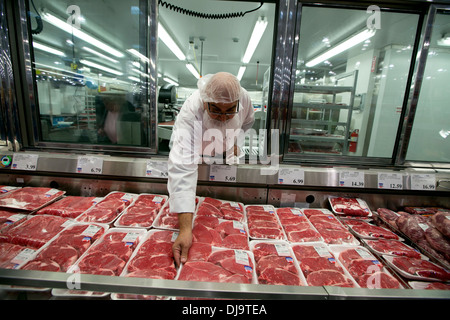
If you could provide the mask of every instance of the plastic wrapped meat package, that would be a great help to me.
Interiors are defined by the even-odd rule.
[[[25,187],[23,188],[17,189],[7,193],[0,197],[0,207],[30,211],[34,211],[39,209],[47,205],[61,197],[65,194],[65,191],[58,190],[53,188],[35,187]]]
[[[351,287],[359,288],[359,286],[348,272],[328,249],[328,247],[324,244],[319,242],[317,243],[309,243],[291,244],[291,248],[306,279],[307,284],[310,286],[328,286]]]
[[[135,201],[136,194],[115,191],[111,192],[95,205],[76,218],[77,221],[82,222],[93,222],[100,223],[109,224],[113,223],[118,216],[129,206]]]
[[[20,189],[20,187],[10,186],[4,185],[0,185],[0,197],[1,197],[7,193],[8,193],[15,190]]]
[[[152,227],[155,228],[170,230],[179,230],[178,215],[178,213],[174,213],[170,212],[169,201],[166,201],[166,202],[155,219],[153,223]],[[200,197],[196,197],[196,207],[200,201]]]
[[[404,288],[400,281],[389,272],[382,262],[377,259],[368,249],[360,246],[330,246],[330,250],[333,254],[346,269],[361,288],[378,289],[400,289]]]
[[[400,241],[394,240],[389,240],[383,239],[373,240],[363,239],[362,242],[373,252],[379,256],[384,255],[403,256],[420,259],[422,255],[419,251]]]
[[[226,248],[230,249],[249,250],[249,245],[248,230],[246,224],[235,220],[226,220],[208,216],[196,216],[193,222],[193,227],[192,231],[193,237],[193,243],[205,243],[213,246]]]
[[[218,218],[228,220],[232,220],[237,221],[244,222],[244,206],[242,203],[211,198],[212,197],[205,197],[200,200],[198,207],[196,211],[196,216],[205,216]]]
[[[409,279],[414,280],[433,281],[437,281],[450,282],[450,272],[444,268],[424,258],[422,259],[413,258],[401,256],[391,256],[383,255],[383,259],[397,272],[403,277]]]
[[[269,205],[246,205],[245,208],[246,219],[249,232],[249,236],[251,240],[263,240],[267,239],[278,240],[286,240],[286,236],[273,206]]]
[[[293,242],[312,242],[323,241],[322,237],[309,221],[300,209],[296,208],[291,208],[277,208],[276,211],[277,215],[286,235],[288,241]]]
[[[148,229],[152,227],[154,221],[160,211],[167,201],[168,197],[164,195],[146,194],[139,194],[133,203],[125,209],[118,219],[115,221],[114,225],[117,227],[140,227]]]
[[[358,245],[359,241],[353,236],[346,226],[343,225],[333,214],[325,215],[318,214],[316,215],[312,215],[308,218],[311,223],[320,234],[324,240],[325,244],[343,244]]]
[[[62,198],[41,209],[36,212],[36,214],[51,215],[74,219],[80,215],[94,205],[95,205],[99,198],[93,197],[71,196],[66,196]]]
[[[194,243],[190,249],[187,262],[181,265],[176,280],[209,282],[256,284],[255,265],[253,255],[250,251],[230,249],[214,247],[205,243]]]
[[[23,213],[23,211],[19,211],[12,209],[4,208],[0,208],[0,232],[4,232],[9,228],[16,226],[17,224],[22,222],[22,220],[26,218],[27,214]]]
[[[153,229],[147,232],[134,252],[120,276],[129,277],[174,280],[177,274],[177,270],[174,263],[172,249],[172,245],[177,236],[177,232],[166,230],[159,230]],[[167,299],[164,297],[159,297],[150,295],[122,294],[114,293],[110,296],[115,300],[120,300],[125,299],[129,300],[134,299],[144,300]]]
[[[112,228],[107,231],[81,256],[77,262],[68,269],[67,273],[75,273],[99,275],[112,276],[119,276],[124,269],[127,263],[131,257],[134,251],[146,233],[146,229],[128,228]],[[82,296],[97,297],[109,295],[105,293],[88,292],[76,290],[53,289],[52,294],[59,297]]]
[[[341,219],[342,222],[347,225],[350,229],[358,238],[363,239],[383,239],[400,240],[400,237],[393,232],[383,227],[374,225],[368,222],[362,220],[350,219]]]
[[[250,242],[250,248],[254,256],[256,267],[256,273],[259,284],[280,285],[306,286],[306,280],[296,261],[294,253],[287,242],[274,240],[270,241],[259,241],[255,240]]]
[[[32,247],[38,249],[44,245],[65,228],[65,224],[68,220],[65,218],[54,216],[38,215],[36,216],[28,216],[27,219],[22,219],[20,223],[13,227],[8,229],[0,234],[0,242],[6,242],[19,245]]]
[[[365,201],[361,199],[357,198],[350,198],[330,196],[328,199],[331,206],[333,212],[338,215],[356,216],[363,217],[368,217],[372,215],[372,213],[369,207]]]

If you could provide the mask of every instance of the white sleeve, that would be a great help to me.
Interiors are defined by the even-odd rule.
[[[243,106],[246,111],[243,118],[242,127],[243,130],[246,131],[252,127],[255,120],[254,117],[254,111],[252,103],[250,98],[247,92],[245,92],[242,101]]]
[[[201,129],[201,122],[195,121],[195,117],[187,111],[191,108],[182,109],[178,116],[174,126],[171,140],[173,142],[168,161],[168,181],[169,203],[170,211],[175,213],[186,212],[194,212],[198,171],[198,159],[199,155],[198,151],[198,147],[195,142],[195,135],[198,125]]]

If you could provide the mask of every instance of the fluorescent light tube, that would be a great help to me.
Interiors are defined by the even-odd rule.
[[[119,63],[119,61],[109,57],[103,54],[88,47],[84,46],[83,48],[84,50],[96,55],[102,58],[110,61],[114,63]]]
[[[260,17],[257,21],[254,28],[242,61],[244,63],[248,63],[253,55],[259,43],[266,28],[268,23],[266,18],[262,18]]]
[[[241,66],[239,69],[237,77],[240,82],[246,70],[246,67],[245,66]]]
[[[134,49],[127,49],[126,51],[138,58],[145,63],[149,63],[150,59],[145,56],[136,50]]]
[[[179,84],[173,80],[167,77],[164,77],[163,80],[167,82],[176,86],[179,86]]]
[[[195,78],[199,79],[200,77],[200,75],[193,65],[189,63],[190,64],[186,64],[186,68],[193,74]]]
[[[85,65],[102,70],[119,76],[123,75],[123,73],[119,71],[96,63],[83,59],[81,59],[80,62]]]
[[[176,55],[179,60],[184,60],[187,58],[172,38],[168,33],[161,23],[158,23],[158,36],[172,52]]]
[[[34,42],[33,40],[33,47],[40,50],[45,51],[52,54],[59,56],[65,56],[64,52],[61,51],[50,47],[37,42]]]
[[[341,53],[366,40],[370,38],[375,35],[375,29],[370,30],[366,29],[341,43],[334,47],[333,47],[317,57],[311,60],[306,63],[306,67],[312,67],[322,62],[331,58],[332,57]]]
[[[100,41],[81,30],[74,27],[68,24],[64,21],[47,12],[40,14],[44,20],[59,28],[67,33],[72,34],[76,37],[85,41],[96,47],[117,57],[124,57],[124,54],[115,49],[108,45]]]

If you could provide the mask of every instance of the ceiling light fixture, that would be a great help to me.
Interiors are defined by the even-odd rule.
[[[73,35],[78,38],[83,40],[100,49],[117,57],[124,57],[124,54],[110,46],[106,44],[91,36],[85,32],[70,25],[64,21],[51,14],[48,12],[43,12],[41,15],[44,20],[66,32]]]
[[[184,60],[187,58],[166,30],[161,23],[158,23],[158,36],[172,52],[176,55],[179,60]]]
[[[259,17],[256,23],[243,58],[242,61],[244,63],[248,63],[253,55],[258,45],[267,26],[268,22],[266,18],[264,17]]]
[[[348,39],[334,47],[333,47],[317,57],[311,60],[306,63],[306,67],[312,67],[322,62],[331,58],[332,57],[341,53],[366,40],[374,36],[376,32],[375,29],[370,30],[366,29]]]
[[[173,80],[167,77],[164,77],[163,80],[167,82],[176,86],[179,86],[179,84]]]
[[[84,46],[83,48],[84,50],[96,55],[101,58],[108,60],[114,63],[119,63],[119,61],[109,57],[99,52],[88,47]]]
[[[186,68],[193,74],[195,78],[199,79],[200,77],[200,75],[196,69],[192,64],[188,63],[187,65],[186,63]]]
[[[123,75],[123,73],[119,71],[96,63],[83,59],[81,59],[80,62],[85,65],[102,70],[119,76]]]
[[[241,66],[239,69],[237,76],[237,77],[240,82],[246,70],[246,67],[245,66]]]
[[[36,42],[33,41],[33,47],[40,50],[53,54],[59,56],[65,56],[64,52],[61,51],[40,43]]]
[[[136,50],[134,49],[127,49],[126,51],[138,58],[143,62],[145,63],[149,63],[149,58],[148,58]]]

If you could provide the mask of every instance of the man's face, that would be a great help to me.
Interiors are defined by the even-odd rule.
[[[234,101],[236,102],[228,103],[213,103],[215,102],[204,103],[205,108],[207,111],[209,116],[213,119],[217,121],[223,122],[227,121],[231,119],[235,116],[239,109],[239,101]]]

